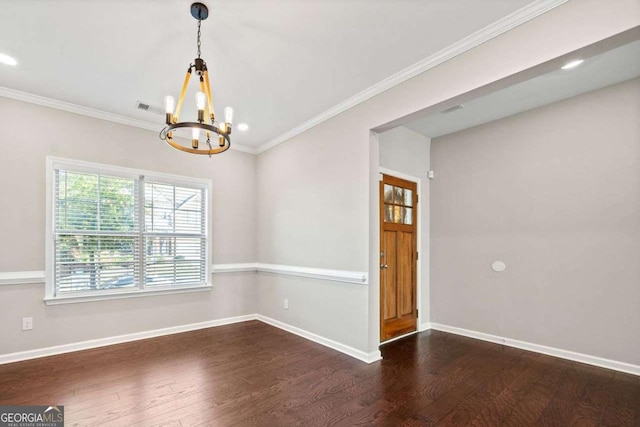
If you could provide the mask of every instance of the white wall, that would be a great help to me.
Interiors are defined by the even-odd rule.
[[[636,26],[640,24],[640,4],[635,0],[619,0],[608,2],[597,0],[583,0],[569,2],[496,38],[382,93],[296,136],[258,157],[258,261],[280,264],[293,264],[369,272],[369,285],[366,290],[350,296],[349,291],[337,290],[326,299],[340,300],[350,298],[328,316],[322,311],[313,310],[315,301],[312,293],[296,303],[309,312],[305,322],[315,328],[321,327],[328,338],[337,339],[343,336],[345,326],[341,319],[351,319],[348,307],[358,307],[358,319],[349,325],[348,344],[368,352],[376,351],[379,342],[378,321],[378,264],[372,248],[378,248],[377,213],[377,170],[379,164],[376,139],[371,137],[369,130],[483,86]],[[293,285],[299,289],[298,295],[305,297],[305,289],[316,285],[310,280],[298,278],[294,284],[275,281],[271,284],[273,291],[285,295]],[[261,300],[261,310],[284,316],[280,301]],[[369,303],[366,309],[358,306],[365,300]]]
[[[419,216],[418,220],[420,241],[418,249],[420,256],[418,261],[419,269],[419,288],[418,292],[419,302],[419,322],[423,324],[427,322],[430,317],[430,288],[429,265],[430,255],[429,251],[430,233],[430,197],[428,173],[430,166],[430,149],[431,139],[402,126],[379,134],[379,163],[381,167],[406,174],[420,179],[420,188],[418,208]]]
[[[0,235],[3,243],[0,249],[0,272],[33,271],[44,270],[45,214],[45,159],[48,155],[164,172],[213,180],[213,228],[212,255],[214,263],[255,262],[255,174],[256,159],[254,155],[233,151],[211,158],[183,154],[169,147],[153,132],[11,100],[0,97],[0,123],[3,147],[0,163]],[[199,322],[256,312],[255,274],[223,274],[213,276],[214,290],[187,294],[158,296],[53,306],[44,306],[44,284],[0,284],[0,354],[39,348]],[[21,317],[34,317],[34,330],[22,332]]]
[[[436,178],[431,182],[432,220],[432,322],[640,365],[640,153],[640,79],[635,79],[541,108],[432,140],[431,156]],[[502,273],[494,273],[489,266],[496,260],[504,261],[508,268]]]

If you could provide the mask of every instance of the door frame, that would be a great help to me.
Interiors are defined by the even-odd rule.
[[[422,318],[423,314],[422,301],[422,287],[421,272],[422,274],[421,262],[427,254],[423,254],[422,245],[422,219],[420,216],[422,212],[422,204],[426,202],[422,193],[422,179],[405,173],[379,166],[378,169],[378,185],[383,179],[382,174],[387,175],[416,183],[417,187],[416,191],[419,199],[417,204],[415,213],[417,222],[416,233],[416,249],[420,253],[420,257],[417,261],[416,270],[416,294],[418,314],[417,320],[416,331],[412,332],[384,341],[380,341],[380,322],[378,322],[378,338],[379,344],[385,344],[396,340],[422,331]],[[378,229],[381,229],[383,219],[381,216],[379,219]],[[378,243],[378,253],[380,250],[380,243]],[[378,268],[378,277],[380,277],[380,269]],[[378,199],[378,210],[381,202]],[[378,305],[378,310],[380,310],[381,301]]]

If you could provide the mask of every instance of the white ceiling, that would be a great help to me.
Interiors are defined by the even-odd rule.
[[[236,110],[236,123],[246,122],[251,126],[247,133],[235,132],[234,143],[255,147],[280,135],[367,88],[533,2],[526,0],[217,0],[207,2],[211,15],[202,25],[203,43],[202,56],[209,64],[215,106],[219,115],[227,104]],[[195,56],[196,21],[189,14],[190,0],[0,0],[0,51],[14,56],[19,62],[17,67],[0,66],[0,86],[150,122],[163,122],[162,116],[136,110],[135,105],[138,100],[161,106],[164,94],[178,95],[185,71]]]
[[[566,99],[640,76],[640,41],[635,41],[584,60],[579,67],[569,70],[558,69],[554,71],[492,93],[463,104],[464,108],[448,113],[437,112],[403,125],[428,137],[434,138],[466,129]]]

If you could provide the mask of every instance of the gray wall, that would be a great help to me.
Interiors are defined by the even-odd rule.
[[[378,264],[370,251],[378,246],[378,204],[377,195],[378,143],[371,140],[370,130],[636,26],[640,23],[637,0],[621,0],[605,3],[600,0],[581,0],[567,3],[365,101],[255,157],[234,151],[209,159],[183,155],[163,146],[154,133],[0,99],[3,148],[0,175],[5,184],[0,187],[0,200],[18,200],[19,209],[0,209],[0,237],[17,245],[0,253],[0,271],[43,270],[44,196],[44,156],[48,154],[214,179],[213,259],[215,263],[264,262],[369,272],[369,286],[258,274],[259,291],[255,292],[251,282],[255,275],[213,276],[219,293],[153,297],[119,303],[115,301],[42,308],[33,332],[20,332],[19,317],[26,316],[33,305],[42,303],[39,290],[29,291],[34,285],[0,286],[0,336],[5,337],[0,352],[15,351],[92,338],[213,319],[230,315],[261,312],[367,352],[378,350]],[[286,313],[282,308],[282,299],[293,288],[295,302]],[[75,321],[62,319],[75,319],[77,330],[60,330]],[[100,313],[100,322],[94,322],[93,312]],[[508,62],[486,58],[509,58]]]
[[[362,220],[368,216],[367,194],[364,190],[368,185],[368,164],[363,160],[368,154],[366,145],[354,144],[338,145],[331,124],[324,123],[313,129],[319,144],[282,144],[258,156],[258,228],[258,262],[338,270],[367,271],[368,223]],[[259,273],[257,278],[261,292],[259,313],[366,352],[368,323],[367,286],[363,285]],[[283,308],[284,298],[289,299],[289,311]]]
[[[3,130],[3,147],[0,172],[0,235],[3,243],[0,247],[0,272],[44,270],[45,196],[45,159],[47,155],[164,172],[213,180],[212,255],[214,263],[255,262],[255,190],[256,156],[233,150],[211,159],[180,153],[160,141],[155,132],[112,123],[21,102],[0,98],[0,124]],[[0,354],[7,353],[211,320],[256,312],[255,274],[225,275],[213,276],[214,291],[51,306],[44,305],[44,284],[0,285]],[[21,317],[34,317],[33,331],[21,331]]]
[[[429,211],[430,207],[429,180],[427,176],[430,166],[430,149],[431,139],[402,126],[379,134],[379,166],[419,178],[421,183],[418,206],[420,217],[419,218],[420,244],[418,248],[420,255],[418,263],[420,276],[418,285],[419,309],[419,322],[425,325],[430,317],[430,296],[429,276],[430,218]]]
[[[545,107],[432,140],[431,159],[437,177],[431,181],[431,257],[432,322],[448,325],[640,365],[640,79],[635,79]],[[496,260],[503,260],[508,268],[502,273],[494,273],[489,266]]]
[[[370,130],[568,53],[640,24],[637,0],[623,0],[604,5],[600,0],[583,0],[569,2],[377,95],[295,136],[258,156],[258,226],[257,230],[258,262],[369,272],[369,286],[352,289],[352,284],[327,285],[322,301],[317,301],[309,287],[317,286],[317,281],[301,278],[287,279],[258,274],[259,284],[268,283],[272,291],[285,298],[290,292],[296,292],[297,306],[306,314],[304,320],[283,310],[281,298],[262,298],[259,310],[279,320],[288,319],[295,326],[305,326],[310,331],[370,353],[378,350],[379,341],[379,268],[376,253],[379,243],[378,214],[378,141],[370,134]],[[335,309],[316,307],[336,300]]]

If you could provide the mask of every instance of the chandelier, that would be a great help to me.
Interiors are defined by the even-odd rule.
[[[221,153],[230,148],[230,136],[232,127],[233,109],[227,106],[224,111],[224,122],[216,121],[211,94],[207,64],[201,57],[201,24],[208,16],[208,8],[203,3],[192,3],[191,8],[191,14],[197,21],[197,58],[190,64],[185,77],[177,104],[171,95],[165,96],[166,127],[160,132],[160,139],[164,140],[172,147],[188,153],[210,155]],[[180,122],[180,114],[191,77],[194,72],[199,79],[200,90],[196,94],[195,99],[197,110],[197,121],[191,122]],[[176,141],[174,131],[182,128],[191,129],[191,146]],[[217,135],[217,141],[214,146],[211,142],[212,133]],[[205,143],[201,147],[201,139]]]

